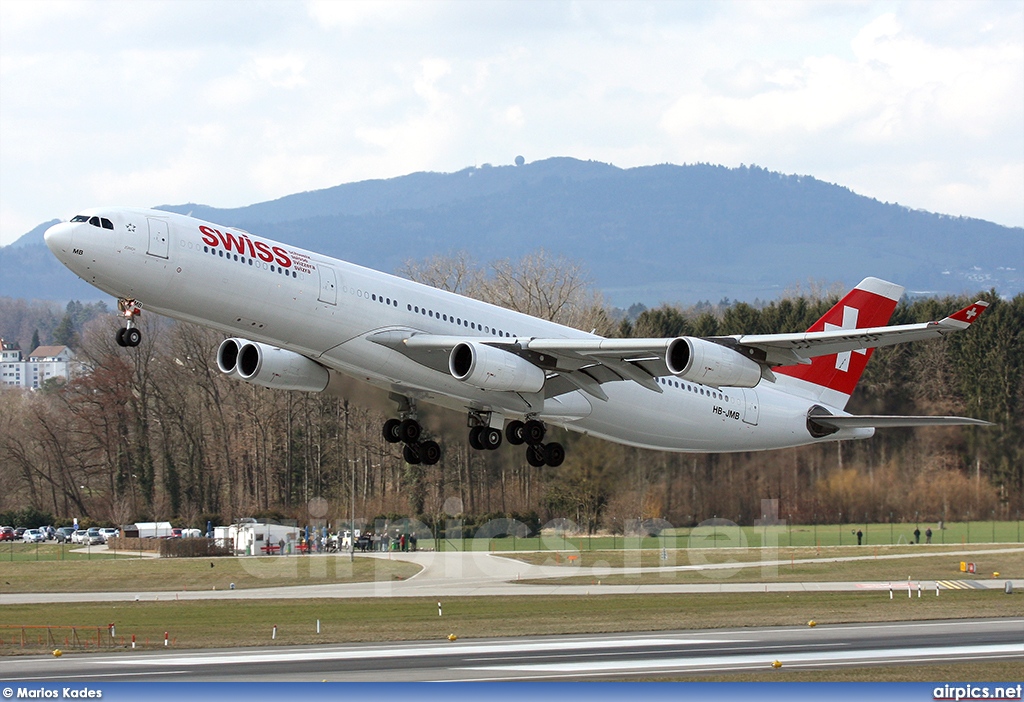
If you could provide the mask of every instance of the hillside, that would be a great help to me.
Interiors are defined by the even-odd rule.
[[[810,177],[783,175],[755,167],[730,168],[708,165],[660,165],[628,169],[565,158],[555,158],[519,166],[469,168],[455,173],[417,173],[396,178],[347,184],[235,209],[218,209],[198,204],[166,205],[161,209],[187,213],[387,271],[396,271],[405,260],[464,250],[480,261],[518,257],[539,247],[584,262],[611,304],[716,301],[724,297],[748,301],[774,299],[787,287],[811,279],[852,285],[868,274],[891,279],[916,292],[957,293],[993,288],[1006,297],[1024,291],[1024,229],[924,212],[874,200]],[[40,242],[44,225],[0,252],[0,296],[48,299],[99,298],[55,261]]]

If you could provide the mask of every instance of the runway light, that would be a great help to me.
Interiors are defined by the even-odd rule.
[[[62,652],[60,649],[57,649],[53,650],[52,655],[55,657],[60,657],[62,656]]]
[[[772,662],[771,666],[776,669],[781,668],[783,664],[782,665],[782,661],[776,660]]]
[[[452,642],[456,641],[457,640],[457,636],[453,633],[448,635],[447,639]]]
[[[813,620],[808,621],[808,624],[806,624],[810,627],[814,627],[818,624],[817,623],[816,621],[812,619]]]

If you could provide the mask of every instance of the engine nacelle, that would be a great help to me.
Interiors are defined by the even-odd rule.
[[[310,359],[300,354],[265,344],[241,339],[230,338],[222,342],[217,353],[218,367],[222,373],[250,383],[269,388],[284,390],[296,390],[310,392],[321,392],[326,388],[330,378],[328,370]]]
[[[688,337],[679,337],[670,342],[666,355],[666,363],[671,373],[689,381],[717,387],[727,387],[754,388],[761,380],[761,368],[759,364],[728,347],[698,338]]]
[[[475,342],[462,342],[454,347],[449,357],[449,371],[453,377],[475,387],[487,390],[533,393],[539,392],[544,386],[545,374],[542,369],[519,356],[489,345]]]

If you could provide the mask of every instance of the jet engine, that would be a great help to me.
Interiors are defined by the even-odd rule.
[[[533,393],[538,392],[544,387],[545,374],[542,369],[519,356],[489,345],[475,342],[462,342],[454,347],[449,357],[449,371],[453,377],[475,387],[487,390]]]
[[[728,347],[698,338],[688,337],[679,337],[670,342],[666,355],[666,363],[671,373],[689,381],[717,387],[755,387],[761,379],[761,368],[759,364]]]
[[[222,342],[217,353],[218,370],[227,375],[257,385],[273,389],[321,392],[326,388],[329,381],[329,373],[327,369],[308,358],[300,354],[265,344],[236,338],[229,338]]]

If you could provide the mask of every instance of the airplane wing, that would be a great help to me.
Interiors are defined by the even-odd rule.
[[[449,353],[460,343],[487,344],[523,358],[546,371],[544,394],[548,397],[579,389],[599,399],[608,400],[600,386],[608,382],[628,380],[659,393],[664,391],[655,378],[671,375],[665,356],[676,338],[490,338],[475,336],[454,336],[426,334],[413,329],[392,329],[369,334],[369,340],[400,352],[425,366],[447,373]],[[770,366],[804,364],[814,357],[937,337],[969,327],[989,304],[980,300],[941,320],[916,324],[784,334],[707,337],[702,340],[728,348],[761,365],[764,377],[772,378]],[[877,423],[863,426],[882,426]]]
[[[808,363],[811,357],[834,354],[940,337],[946,334],[968,328],[988,307],[988,302],[979,300],[941,320],[915,324],[855,329],[843,329],[815,332],[761,335],[741,335],[709,339],[755,350],[763,354],[763,362],[769,365],[788,365]]]

